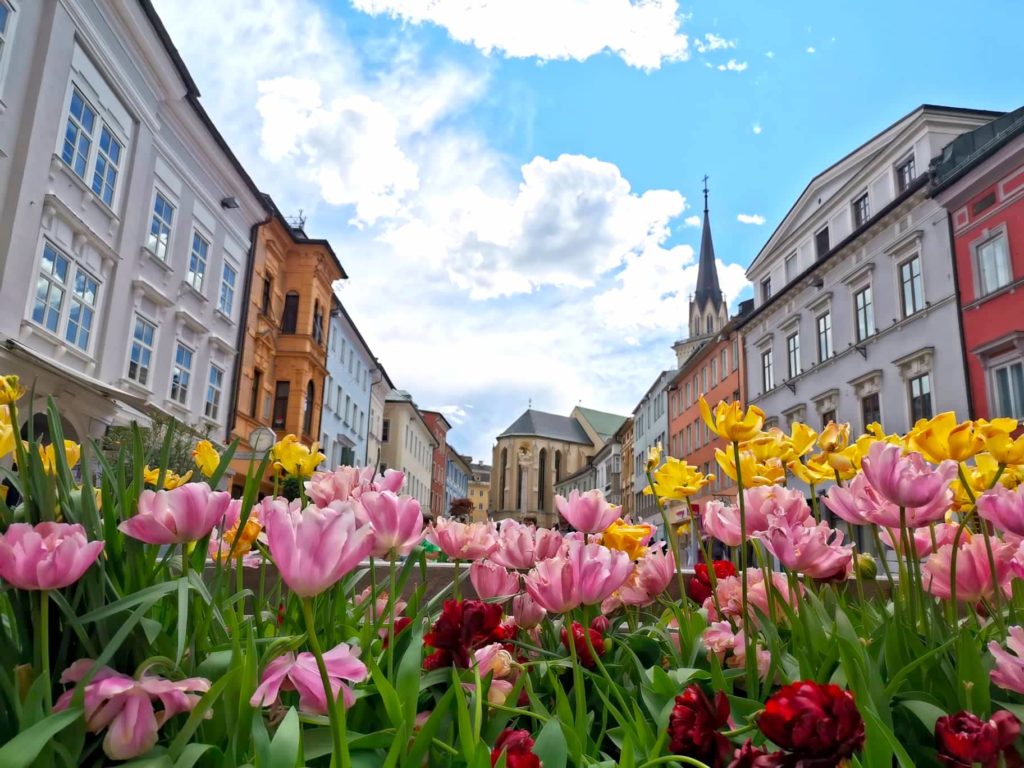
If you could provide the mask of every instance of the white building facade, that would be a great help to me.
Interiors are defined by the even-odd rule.
[[[653,495],[643,495],[643,491],[648,485],[648,479],[646,475],[646,466],[649,449],[660,444],[664,450],[668,450],[669,419],[668,412],[668,389],[675,371],[662,371],[633,411],[634,435],[634,458],[633,462],[634,474],[634,515],[637,520],[648,521],[656,525],[660,517]]]
[[[367,437],[367,465],[381,466],[382,458],[383,427],[385,405],[387,396],[394,390],[394,386],[383,367],[375,360],[374,367],[371,372],[371,381],[368,430]]]
[[[54,396],[77,441],[102,435],[107,426],[140,417],[139,411],[154,409],[221,438],[226,434],[253,228],[267,216],[257,189],[201,109],[196,88],[147,1],[79,0],[75,2],[8,2],[0,67],[0,371],[19,374],[39,397]]]
[[[438,445],[430,430],[409,394],[400,390],[394,390],[386,399],[383,411],[380,470],[397,469],[405,472],[406,478],[402,492],[410,495],[417,499],[425,512],[430,510],[433,451]]]
[[[325,381],[321,422],[321,449],[332,467],[342,465],[367,466],[367,443],[371,422],[371,394],[375,361],[369,348],[352,319],[339,301],[335,301],[330,314],[328,346],[326,365],[328,373]]]
[[[745,343],[747,403],[761,406],[772,425],[801,420],[817,428],[832,420],[849,422],[856,431],[878,420],[888,432],[904,432],[920,418],[948,410],[967,416],[967,397],[949,228],[944,210],[926,196],[928,161],[957,135],[992,119],[993,113],[923,105],[814,178],[746,271],[755,291],[755,310],[739,322]]]

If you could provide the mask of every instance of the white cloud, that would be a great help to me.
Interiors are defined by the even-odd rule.
[[[621,57],[627,65],[647,70],[657,69],[665,62],[684,60],[688,57],[688,38],[680,32],[681,16],[677,0],[646,0],[642,2],[627,0],[490,0],[486,2],[458,0],[351,0],[357,9],[372,15],[384,14],[416,24],[428,22],[445,28],[455,41],[473,45],[488,54],[497,49],[512,58],[537,58],[541,60],[585,60],[607,50]]]
[[[696,227],[701,225],[702,221],[700,216],[696,215],[692,215],[685,218],[683,222],[686,227]]]
[[[763,225],[766,220],[764,216],[757,214],[744,214],[742,213],[737,215],[737,221],[744,224]]]
[[[734,59],[729,59],[727,63],[718,65],[717,69],[720,71],[727,71],[744,72],[748,67],[747,62],[738,62]]]
[[[765,54],[766,57],[770,59],[774,59],[775,55],[774,51],[768,50]]]
[[[707,33],[702,37],[695,37],[692,42],[696,51],[701,54],[712,51],[727,49],[732,49],[736,47],[736,41],[727,39],[712,33]]]
[[[807,54],[813,54],[817,51],[816,50],[813,46],[811,46],[806,49]]]
[[[758,122],[755,122],[752,127],[752,130],[755,135],[759,135],[762,133],[763,129],[762,125]]]
[[[454,427],[465,423],[470,414],[473,406],[469,404],[461,405],[450,404],[427,408],[427,410],[432,410],[442,414]]]

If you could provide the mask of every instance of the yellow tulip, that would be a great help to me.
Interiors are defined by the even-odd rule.
[[[863,456],[857,443],[846,446],[845,450],[823,454],[819,457],[840,476],[842,480],[851,479],[859,471]]]
[[[658,498],[679,500],[684,499],[696,493],[714,479],[714,475],[705,475],[696,468],[685,461],[671,457],[667,457],[665,462],[654,474],[654,487],[647,486],[642,493],[646,495],[656,494]]]
[[[968,421],[958,424],[954,412],[944,412],[924,422],[918,422],[908,435],[908,442],[911,448],[919,452],[930,461],[937,463],[949,459],[959,462],[965,461],[984,449],[986,438],[975,422]]]
[[[627,553],[631,559],[636,559],[643,555],[647,544],[653,533],[652,526],[644,524],[634,525],[625,523],[621,518],[617,518],[602,534],[602,543],[606,547]]]
[[[794,477],[808,485],[817,485],[822,483],[835,481],[835,470],[826,462],[822,460],[822,455],[806,459],[806,463],[796,460],[790,462],[786,465]]]
[[[785,462],[796,457],[796,451],[789,437],[778,428],[774,427],[741,444],[741,450],[748,450],[754,454],[758,462],[764,462],[771,458],[777,458]]]
[[[650,472],[654,471],[659,465],[661,463],[662,451],[662,447],[660,442],[659,442],[649,448],[646,466],[646,470]]]
[[[698,402],[702,416],[711,431],[720,437],[731,442],[741,442],[752,439],[758,435],[763,427],[765,414],[758,406],[750,406],[745,414],[738,400],[728,403],[720,401],[712,412],[703,395]]]
[[[785,467],[780,459],[772,458],[763,463],[758,462],[754,454],[750,451],[740,450],[740,471],[742,475],[742,483],[745,488],[782,483],[785,477]],[[738,482],[733,452],[716,449],[716,460],[725,474],[733,480]]]
[[[210,441],[206,440],[201,440],[195,447],[191,456],[202,474],[207,477],[211,477],[219,466],[221,457]]]
[[[1007,433],[998,433],[986,439],[985,450],[999,463],[1007,465],[1024,465],[1024,434],[1015,440]]]
[[[818,436],[818,444],[822,451],[826,453],[838,452],[843,450],[849,445],[850,431],[850,425],[847,423],[837,423],[831,420]]]
[[[8,412],[4,409],[0,411],[0,459],[13,451],[15,446],[15,436],[14,431],[9,421],[9,418],[5,418]]]
[[[20,386],[20,380],[18,375],[7,375],[5,376],[0,376],[0,405],[8,405],[20,399],[25,393],[25,389]]]
[[[804,455],[812,449],[818,437],[817,433],[810,427],[802,422],[794,421],[791,427],[791,434],[789,440],[792,445],[794,453],[799,457]]]
[[[295,435],[289,434],[276,443],[271,451],[271,456],[274,460],[274,467],[285,474],[300,477],[308,477],[312,475],[318,465],[326,458],[319,450],[319,443],[313,443],[312,447],[307,447],[298,441]]]
[[[39,454],[44,471],[48,474],[52,475],[56,474],[57,461],[55,448],[52,443],[38,446]],[[64,452],[67,464],[69,469],[77,465],[81,455],[81,449],[79,445],[69,440],[64,440]]]
[[[250,551],[262,531],[263,527],[254,510],[250,515],[240,533],[238,521],[232,528],[225,532],[222,538],[227,544],[231,545],[230,550],[226,553],[235,558],[241,558]]]
[[[183,485],[189,481],[194,473],[190,470],[183,475],[179,475],[168,469],[165,473],[162,490],[172,490]],[[153,486],[157,486],[161,469],[145,466],[143,474],[145,484]]]

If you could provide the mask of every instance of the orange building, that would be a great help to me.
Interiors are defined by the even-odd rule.
[[[328,319],[334,294],[333,283],[348,277],[327,240],[308,238],[302,228],[286,220],[268,196],[265,201],[273,214],[258,227],[251,256],[250,279],[241,321],[236,389],[233,398],[234,421],[230,436],[240,441],[233,468],[237,473],[233,488],[240,489],[253,452],[250,440],[262,435],[255,448],[265,451],[271,429],[277,439],[295,433],[305,445],[313,444],[320,432],[320,418],[326,369]]]

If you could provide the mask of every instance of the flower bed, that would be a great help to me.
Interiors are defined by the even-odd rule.
[[[690,577],[675,567],[680,522],[663,513],[670,542],[652,542],[653,528],[628,521],[596,491],[556,498],[558,512],[575,530],[565,535],[512,522],[467,525],[443,518],[426,527],[417,501],[401,494],[402,473],[347,468],[315,473],[322,456],[288,438],[251,470],[241,500],[215,490],[234,453],[201,443],[194,454],[200,483],[145,465],[138,436],[113,461],[92,447],[64,444],[52,402],[50,447],[17,437],[18,382],[0,379],[0,452],[10,453],[18,469],[4,472],[12,505],[0,504],[0,766],[97,766],[119,761],[140,766],[504,766],[508,768],[675,765],[757,767],[1018,765],[1024,679],[1024,549],[1024,440],[1011,420],[957,422],[951,413],[920,423],[906,436],[886,435],[878,427],[853,440],[846,425],[764,432],[761,412],[723,403],[704,412],[707,423],[728,444],[718,464],[740,484],[736,507],[707,503],[698,527],[734,550],[732,561],[704,561]],[[652,451],[647,470],[658,505],[687,499],[709,481],[692,466]],[[428,596],[424,537],[454,561],[447,589]],[[257,498],[258,480],[272,464],[280,489],[295,488],[299,498]],[[857,530],[878,558],[848,543]],[[878,568],[888,588],[870,590]]]

